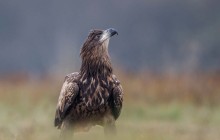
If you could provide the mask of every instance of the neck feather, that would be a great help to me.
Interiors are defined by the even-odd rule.
[[[108,52],[104,53],[101,54],[103,55],[96,55],[89,53],[91,54],[83,54],[81,55],[82,59],[82,63],[81,68],[80,70],[82,75],[91,76],[98,76],[100,75],[105,77],[106,76],[110,76],[112,73],[112,67],[109,55],[108,56]]]

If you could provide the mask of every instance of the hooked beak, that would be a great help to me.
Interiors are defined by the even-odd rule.
[[[114,28],[110,28],[105,30],[104,30],[101,36],[100,41],[101,42],[106,41],[104,40],[108,39],[116,34],[117,36],[118,34],[118,33]]]
[[[113,28],[109,28],[111,29],[107,29],[107,33],[108,31],[110,33],[110,37],[114,36],[115,34],[118,35],[118,32]]]

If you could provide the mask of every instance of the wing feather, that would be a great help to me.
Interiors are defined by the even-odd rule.
[[[77,95],[79,91],[79,89],[78,85],[74,80],[76,77],[76,75],[72,74],[73,75],[69,75],[66,77],[62,87],[61,90],[58,101],[55,117],[54,125],[60,128],[61,125],[64,119],[68,114],[68,112],[71,107],[71,106],[74,102],[74,100]]]
[[[121,85],[120,84],[119,80],[116,79],[116,85],[113,89],[112,98],[113,96],[113,101],[112,101],[113,103],[112,112],[115,119],[116,120],[119,116],[121,112],[123,100],[123,90]]]

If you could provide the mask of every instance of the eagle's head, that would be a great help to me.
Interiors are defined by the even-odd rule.
[[[103,53],[105,53],[107,51],[108,47],[108,45],[110,37],[115,36],[113,35],[118,34],[116,30],[112,28],[104,30],[102,30],[97,29],[91,30],[88,36],[88,37],[83,45],[83,46],[81,50],[81,54],[82,58],[86,55],[92,54],[93,55],[97,55]]]
[[[116,34],[118,34],[116,30],[112,28],[104,30],[95,29],[91,31],[90,32],[87,38],[82,47],[80,55],[81,55],[82,61],[82,65],[81,70],[88,71],[97,71],[94,69],[98,69],[97,70],[102,67],[111,67],[111,65],[108,52],[108,46],[110,38]]]

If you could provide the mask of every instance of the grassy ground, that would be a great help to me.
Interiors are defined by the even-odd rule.
[[[162,89],[165,87],[169,87],[169,84],[165,86],[161,79],[155,83],[161,83],[161,85],[156,85],[151,82],[145,81],[148,86],[142,86],[135,81],[136,79],[129,79],[135,83],[124,82],[125,94],[125,100],[122,113],[117,123],[118,134],[114,139],[143,140],[149,139],[150,140],[184,140],[188,139],[193,140],[220,140],[220,105],[215,103],[215,104],[208,103],[213,99],[204,100],[201,104],[193,101],[195,100],[185,101],[185,95],[182,102],[183,96],[178,100],[175,94],[172,100],[161,97],[165,96],[156,93],[160,91],[165,91],[167,96],[170,96],[169,91],[175,92],[175,89]],[[0,82],[0,140],[40,140],[38,139],[57,140],[59,136],[59,130],[53,127],[53,122],[56,103],[61,85],[62,80],[57,82],[51,81],[46,81],[42,83],[38,82],[6,82]],[[75,134],[75,139],[86,140],[90,139],[91,140],[104,139],[103,129],[97,125],[88,132],[82,132]],[[215,86],[215,94],[220,94],[219,87]],[[191,90],[180,87],[176,89],[190,91]],[[218,95],[215,95],[213,100],[218,101]],[[136,90],[137,92],[135,97],[134,93]],[[142,94],[140,93],[141,91],[145,91]],[[145,92],[151,93],[147,95]],[[132,84],[129,87],[128,83]],[[154,99],[158,97],[159,100]],[[142,83],[144,81],[138,81]],[[150,103],[149,99],[152,99]]]

